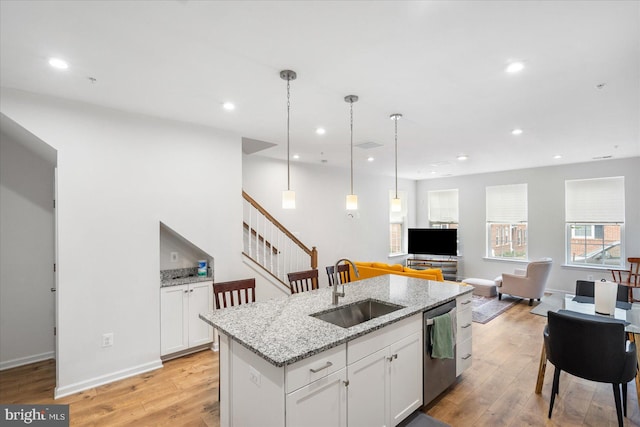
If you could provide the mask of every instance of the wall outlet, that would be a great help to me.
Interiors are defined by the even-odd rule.
[[[588,275],[587,278],[588,281],[594,281],[594,279],[593,275]]]
[[[261,374],[254,368],[250,366],[249,369],[249,377],[250,381],[259,387],[260,387],[261,383]]]
[[[177,262],[178,260],[178,252],[171,252],[170,254],[170,258],[171,262]]]
[[[106,333],[102,335],[102,347],[106,347],[113,346],[114,340],[114,334],[112,333]]]

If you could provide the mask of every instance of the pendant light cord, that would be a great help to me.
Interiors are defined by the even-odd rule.
[[[398,196],[398,182],[397,161],[397,124],[399,117],[394,118],[395,130],[395,197],[397,200]]]
[[[287,190],[290,191],[290,144],[289,142],[290,138],[290,79],[287,79]]]
[[[350,155],[351,159],[350,168],[351,166],[350,173],[350,194],[352,195],[354,194],[353,187],[353,100],[351,100],[350,103]]]

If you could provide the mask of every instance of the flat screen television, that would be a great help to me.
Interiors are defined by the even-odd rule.
[[[408,228],[408,251],[410,254],[431,255],[457,256],[457,229]]]

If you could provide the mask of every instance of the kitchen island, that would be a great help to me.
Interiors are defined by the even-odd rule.
[[[422,405],[422,312],[466,295],[469,299],[473,288],[449,282],[438,282],[393,275],[386,275],[351,283],[345,285],[345,295],[336,307],[331,304],[332,287],[202,314],[201,318],[220,331],[220,409],[222,426],[252,425],[287,426],[306,425],[376,425],[395,425]],[[369,299],[401,306],[395,311],[348,328],[344,328],[311,316]]]

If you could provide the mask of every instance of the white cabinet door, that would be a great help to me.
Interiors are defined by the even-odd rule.
[[[187,285],[167,287],[161,289],[161,355],[164,355],[187,349],[189,344],[188,343],[189,326],[188,321],[189,300],[188,297],[189,290]]]
[[[348,391],[348,423],[349,427],[377,427],[386,425],[386,412],[388,383],[387,362],[388,349],[384,348],[347,366],[349,380]]]
[[[189,310],[189,347],[193,347],[211,342],[213,341],[213,327],[208,324],[199,318],[199,314],[208,312],[213,310],[213,291],[211,282],[202,282],[189,285],[189,294],[188,298]]]
[[[389,425],[394,426],[398,424],[415,410],[422,406],[423,397],[422,346],[422,335],[419,331],[393,344],[389,348],[388,360],[389,370]]]
[[[346,369],[344,368],[336,372],[286,395],[286,427],[347,427],[347,405]],[[269,420],[264,420],[265,426]]]

